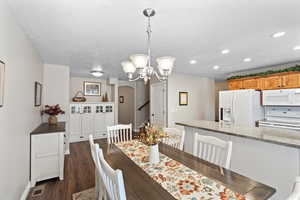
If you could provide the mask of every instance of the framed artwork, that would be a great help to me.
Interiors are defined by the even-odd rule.
[[[188,92],[179,92],[179,105],[182,106],[187,106],[188,104]]]
[[[101,96],[101,83],[99,82],[91,82],[85,81],[84,84],[84,95],[87,96]]]
[[[119,99],[119,103],[124,103],[124,96],[120,96]]]
[[[0,107],[2,107],[4,103],[4,85],[5,81],[4,83],[5,79],[5,64],[4,62],[0,60]]]
[[[35,101],[34,105],[35,107],[40,106],[41,106],[42,94],[42,84],[38,82],[35,82]]]

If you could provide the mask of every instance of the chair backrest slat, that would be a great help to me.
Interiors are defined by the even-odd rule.
[[[107,127],[107,140],[109,144],[112,143],[124,142],[125,141],[132,140],[132,124],[125,125],[121,124],[118,125]]]
[[[183,150],[184,145],[185,133],[184,129],[179,128],[175,127],[177,128],[173,127],[175,128],[164,128],[164,132],[169,136],[161,141],[166,144],[171,146],[180,150]]]
[[[232,150],[232,142],[230,141],[224,141],[215,137],[209,136],[204,136],[197,133],[195,133],[196,135],[193,148],[193,155],[212,163],[213,163],[222,167],[229,169],[230,165],[231,156]]]
[[[123,177],[122,171],[118,169],[117,170],[113,170],[109,165],[104,158],[103,154],[102,149],[100,149],[98,145],[95,145],[96,159],[100,167],[99,166],[98,172],[105,187],[110,200],[126,200],[126,195]]]

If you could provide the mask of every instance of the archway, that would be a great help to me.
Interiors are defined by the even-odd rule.
[[[118,124],[127,124],[132,123],[132,126],[135,127],[135,112],[134,114],[135,108],[135,97],[134,93],[135,91],[133,87],[127,86],[119,86],[118,91],[119,98],[118,105]]]

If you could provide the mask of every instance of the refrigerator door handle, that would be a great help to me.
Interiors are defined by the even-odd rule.
[[[235,99],[235,95],[233,92],[232,102],[231,113],[231,117],[232,123],[235,123],[235,115],[234,114],[235,110],[234,106],[235,102],[234,104]]]
[[[220,109],[220,121],[223,121],[223,115],[224,111],[223,110],[225,109],[221,108]]]

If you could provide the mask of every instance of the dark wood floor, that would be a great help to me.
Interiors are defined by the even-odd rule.
[[[64,179],[63,181],[59,181],[59,179],[52,179],[47,181],[39,182],[37,186],[41,185],[45,185],[44,193],[40,196],[33,198],[31,196],[33,188],[31,190],[27,200],[72,200],[72,194],[93,187],[95,182],[94,175],[94,166],[90,152],[89,142],[79,142],[70,144],[70,150],[71,154],[65,156],[65,160]]]

